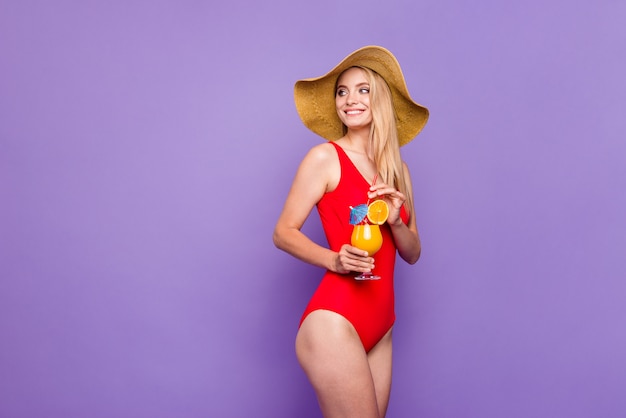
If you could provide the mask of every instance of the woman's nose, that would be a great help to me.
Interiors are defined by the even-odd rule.
[[[358,103],[358,100],[356,96],[356,93],[350,92],[347,96],[347,101],[346,99],[347,104],[353,104]]]

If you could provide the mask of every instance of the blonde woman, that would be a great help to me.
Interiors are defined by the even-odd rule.
[[[395,320],[393,278],[396,252],[406,262],[413,264],[419,259],[421,247],[414,214],[411,182],[407,166],[401,159],[399,147],[413,140],[428,120],[428,110],[410,99],[398,61],[388,50],[377,46],[368,46],[355,51],[324,76],[297,81],[295,88],[295,101],[298,112],[305,126],[329,141],[313,147],[301,162],[274,231],[274,242],[277,247],[306,262],[324,268],[326,272],[303,314],[296,339],[297,358],[315,390],[324,417],[385,417],[391,385],[392,361],[392,328]],[[353,226],[349,222],[350,207],[369,200],[384,199],[389,207],[388,219],[382,227],[383,245],[374,257],[349,244]],[[315,205],[317,207],[329,246],[319,246],[300,231]],[[371,271],[380,276],[380,280],[355,280],[356,273]]]

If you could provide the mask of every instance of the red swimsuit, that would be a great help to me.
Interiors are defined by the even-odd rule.
[[[395,321],[393,276],[395,263],[396,247],[388,225],[384,223],[381,227],[383,238],[382,248],[374,255],[375,263],[374,273],[382,277],[378,280],[360,281],[354,279],[355,274],[343,274],[327,271],[305,310],[300,325],[310,312],[320,309],[333,311],[345,317],[355,328],[361,340],[366,352],[370,351],[390,329]],[[341,147],[331,141],[337,150],[341,169],[341,179],[335,190],[325,194],[318,203],[317,207],[330,249],[338,252],[343,244],[349,243],[353,227],[349,222],[350,207],[367,202],[367,195],[370,185],[359,172]],[[402,219],[406,222],[407,214],[402,208]]]

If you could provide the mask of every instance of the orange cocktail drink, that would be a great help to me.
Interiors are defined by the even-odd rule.
[[[354,226],[351,238],[351,244],[355,247],[366,251],[370,257],[372,256],[381,248],[383,240],[379,225],[373,225],[365,223],[367,224],[359,224]],[[370,272],[365,272],[355,277],[358,280],[375,280],[380,279],[380,277]]]
[[[368,252],[369,257],[374,255],[382,246],[382,236],[379,225],[361,224],[354,226],[351,238],[351,243],[353,246]]]
[[[351,216],[350,223],[354,226],[351,237],[351,245],[367,252],[370,258],[382,247],[383,239],[380,226],[386,222],[389,212],[389,208],[386,202],[382,199],[378,199],[373,202],[359,205],[355,207],[351,207]],[[356,277],[357,280],[376,280],[381,278],[370,272],[365,272]]]

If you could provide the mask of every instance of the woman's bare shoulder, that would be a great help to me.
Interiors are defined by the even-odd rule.
[[[311,159],[321,163],[328,162],[336,160],[337,153],[332,144],[328,143],[321,143],[311,148],[308,152],[305,158]]]
[[[334,189],[339,181],[340,173],[340,165],[336,150],[332,144],[328,143],[322,143],[311,148],[303,159],[300,170],[307,175],[308,181],[315,182],[319,181],[324,184],[325,191],[329,191]]]

